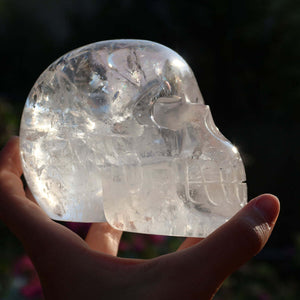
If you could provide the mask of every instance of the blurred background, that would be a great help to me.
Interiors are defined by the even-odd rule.
[[[282,208],[278,223],[265,249],[226,281],[215,299],[300,299],[299,279],[300,273],[300,202],[295,193],[300,180],[299,170],[300,162],[300,116],[300,0],[216,0],[196,1],[160,0],[146,1],[124,0],[39,0],[0,0],[0,142],[2,147],[12,134],[18,134],[20,118],[27,95],[37,78],[46,67],[60,56],[73,49],[97,41],[124,38],[147,39],[166,45],[180,54],[193,69],[206,103],[210,106],[216,124],[224,135],[238,147],[246,166],[249,199],[261,193],[270,192],[280,197]],[[42,299],[42,294],[37,277],[30,261],[16,238],[0,222],[0,299]],[[175,250],[182,239],[125,233],[120,248],[120,256],[149,258]],[[65,223],[69,228],[84,236],[89,226],[73,223]]]

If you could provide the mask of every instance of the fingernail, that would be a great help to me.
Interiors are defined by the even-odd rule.
[[[279,212],[279,202],[278,198],[273,195],[269,194],[265,194],[255,199],[254,207],[257,209],[264,218],[269,225],[273,224],[276,219]]]

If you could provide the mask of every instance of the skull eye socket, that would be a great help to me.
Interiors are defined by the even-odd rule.
[[[151,117],[153,121],[158,127],[173,130],[175,131],[182,128],[184,120],[183,116],[184,114],[185,104],[182,98],[177,96],[170,97],[161,97],[157,99],[152,108]]]

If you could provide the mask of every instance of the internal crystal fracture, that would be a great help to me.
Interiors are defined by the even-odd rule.
[[[88,45],[67,53],[49,66],[38,79],[28,96],[22,118],[20,134],[21,155],[25,177],[34,196],[39,204],[51,218],[57,220],[83,222],[107,222],[117,229],[136,232],[166,235],[204,237],[225,222],[247,203],[247,194],[244,166],[238,151],[220,132],[213,121],[209,107],[204,102],[192,71],[183,58],[169,48],[153,42],[140,40],[111,40]]]

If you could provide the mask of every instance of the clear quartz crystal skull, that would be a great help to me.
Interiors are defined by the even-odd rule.
[[[244,167],[238,151],[219,131],[213,121],[209,107],[205,105],[193,73],[187,64],[178,54],[166,47],[153,42],[140,40],[111,40],[88,45],[68,53],[49,66],[38,79],[28,96],[22,118],[20,134],[21,155],[25,177],[32,192],[39,204],[51,218],[58,220],[85,222],[107,222],[117,229],[136,232],[167,235],[204,237],[226,221],[246,203],[247,197]]]

